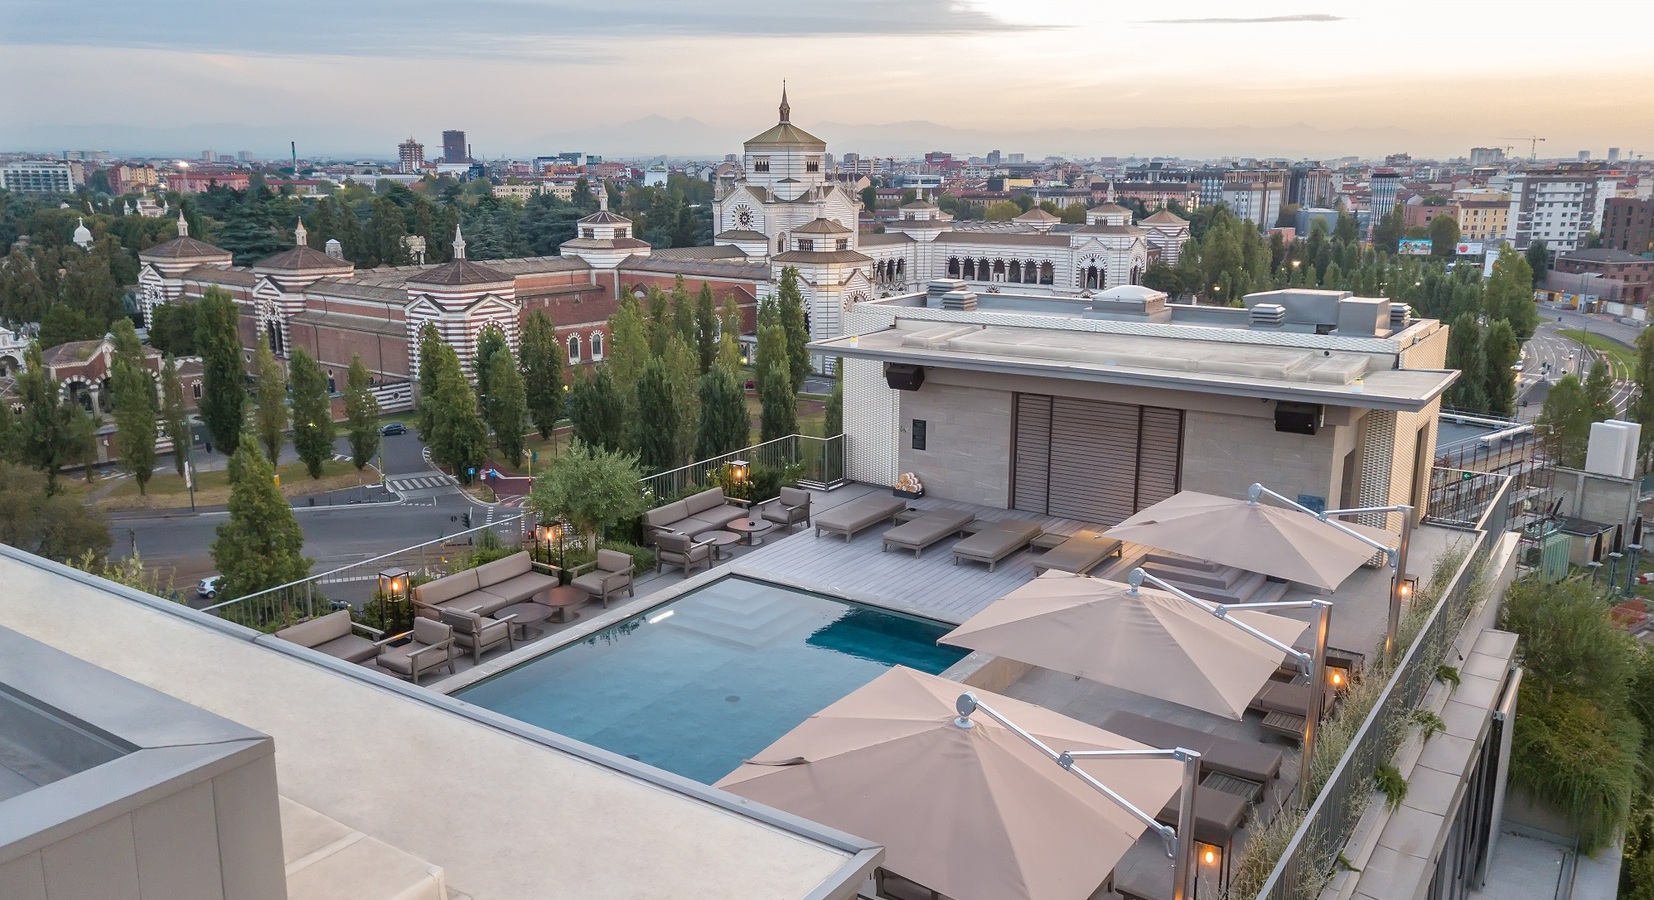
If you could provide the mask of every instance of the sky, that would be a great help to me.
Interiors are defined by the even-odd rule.
[[[787,83],[796,123],[828,141],[830,151],[904,155],[931,149],[1086,157],[1139,155],[1332,157],[1400,152],[1447,158],[1480,146],[1514,146],[1525,156],[1537,134],[1539,156],[1573,157],[1578,150],[1654,153],[1654,55],[1646,52],[1654,4],[1614,1],[1577,16],[1526,3],[1476,7],[1415,0],[1304,3],[1195,0],[1130,4],[1100,0],[824,0],[304,0],[255,4],[207,0],[100,0],[66,7],[61,0],[0,0],[0,150],[108,149],[120,153],[196,155],[202,149],[284,156],[292,139],[302,156],[394,157],[396,143],[412,134],[436,156],[443,128],[464,129],[478,157],[525,156],[572,149],[609,155],[720,156],[774,123],[782,80]]]

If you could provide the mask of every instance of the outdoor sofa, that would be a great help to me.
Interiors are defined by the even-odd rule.
[[[843,535],[847,543],[859,532],[880,523],[890,521],[907,508],[905,500],[891,496],[869,495],[816,515],[814,520],[816,538],[820,537],[824,532]]]
[[[1026,547],[1042,533],[1041,525],[1020,519],[983,523],[977,531],[953,546],[954,565],[967,561],[985,563],[991,573],[998,562]]]
[[[1123,546],[1118,539],[1108,537],[1099,532],[1088,530],[1083,530],[1073,534],[1064,542],[1034,558],[1032,565],[1038,575],[1052,569],[1082,575],[1087,573],[1111,556],[1121,555]]]
[[[669,531],[694,537],[710,531],[724,530],[729,523],[747,514],[747,501],[726,497],[722,487],[714,487],[645,512],[643,516],[646,543],[653,545],[657,534]]]
[[[350,609],[342,609],[275,631],[276,637],[349,662],[358,663],[371,660],[379,652],[375,640],[383,637],[383,632],[352,621]],[[372,639],[358,635],[356,631],[372,635]]]
[[[1200,752],[1202,771],[1221,773],[1260,784],[1266,784],[1278,775],[1283,758],[1282,750],[1259,743],[1235,740],[1122,710],[1116,710],[1105,717],[1101,724],[1104,729],[1136,741],[1160,748],[1180,747]]]
[[[450,609],[473,612],[490,617],[500,609],[525,601],[560,584],[560,578],[555,567],[534,563],[528,551],[522,552],[416,586],[413,590],[414,604],[421,615],[430,619],[438,618],[442,609]]]
[[[789,533],[795,525],[801,523],[808,527],[811,521],[811,496],[810,491],[798,488],[782,487],[778,497],[762,504],[758,510],[763,520],[777,524],[787,529]]]
[[[925,548],[960,532],[976,518],[969,510],[943,509],[930,511],[885,532],[882,538],[882,551],[888,551],[893,547],[904,550],[911,550],[917,559]]]

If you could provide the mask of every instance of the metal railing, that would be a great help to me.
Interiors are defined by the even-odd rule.
[[[844,434],[828,438],[794,434],[744,448],[640,479],[639,486],[645,494],[661,500],[678,496],[692,489],[707,487],[735,460],[745,460],[750,466],[781,470],[799,466],[798,484],[807,488],[832,489],[845,483]]]
[[[480,532],[492,530],[505,546],[518,547],[532,524],[525,514],[520,515],[364,560],[206,607],[201,611],[267,633],[298,621],[347,606],[359,609],[374,599],[380,571],[396,568],[406,569],[416,579],[435,578],[466,568]]]
[[[1504,493],[1510,489],[1511,478],[1491,475],[1505,482],[1489,500],[1482,515],[1469,532],[1473,542],[1413,640],[1400,659],[1373,706],[1323,786],[1259,892],[1259,900],[1300,900],[1318,896],[1330,877],[1338,850],[1345,844],[1375,791],[1374,774],[1380,766],[1388,764],[1405,734],[1411,713],[1419,706],[1435,680],[1439,666],[1470,614],[1481,570],[1507,523]]]

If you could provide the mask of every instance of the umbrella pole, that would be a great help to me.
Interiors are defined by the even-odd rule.
[[[1173,900],[1190,900],[1195,895],[1193,882],[1197,875],[1197,849],[1195,837],[1196,812],[1195,807],[1196,792],[1199,781],[1200,754],[1180,753],[1183,764],[1183,784],[1180,798],[1178,826],[1176,830],[1176,856],[1173,873]]]
[[[1326,659],[1331,603],[1318,599],[1319,613],[1316,629],[1315,649],[1310,674],[1309,706],[1306,711],[1305,724],[1301,752],[1301,770],[1298,794],[1300,809],[1307,810],[1310,804],[1311,778],[1315,745],[1327,681]]]

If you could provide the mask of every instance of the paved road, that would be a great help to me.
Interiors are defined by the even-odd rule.
[[[1603,335],[1631,346],[1642,329],[1605,317],[1584,315],[1570,311],[1541,306],[1541,320],[1533,337],[1523,346],[1522,359],[1524,368],[1519,378],[1519,393],[1525,401],[1518,414],[1519,419],[1531,420],[1537,417],[1550,384],[1565,374],[1574,374],[1583,380],[1594,360],[1594,353],[1579,342],[1557,333],[1562,330],[1583,330]],[[1616,408],[1623,412],[1635,393],[1634,383],[1627,381],[1616,381],[1613,399]]]

